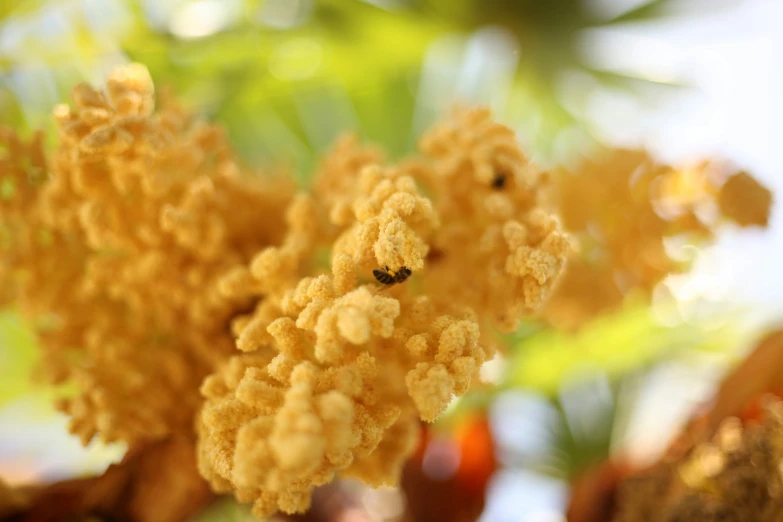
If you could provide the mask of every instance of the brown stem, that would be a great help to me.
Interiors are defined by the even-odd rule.
[[[4,522],[56,522],[82,519],[90,517],[104,522],[184,522],[206,506],[214,497],[208,486],[199,475],[196,468],[195,449],[190,441],[170,439],[163,441],[150,443],[131,449],[120,463],[112,465],[101,476],[62,481],[49,485],[24,488],[17,491],[18,508],[0,518]]]

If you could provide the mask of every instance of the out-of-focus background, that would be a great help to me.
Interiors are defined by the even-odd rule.
[[[456,102],[489,105],[501,120],[515,129],[532,158],[543,166],[572,166],[602,145],[646,148],[662,160],[687,163],[707,158],[721,159],[752,173],[776,193],[783,193],[783,155],[778,144],[783,113],[783,2],[776,0],[4,0],[0,5],[0,122],[21,130],[52,129],[51,107],[67,100],[72,86],[82,80],[100,84],[113,66],[135,60],[146,64],[158,86],[169,88],[205,117],[222,123],[245,162],[289,167],[305,186],[319,156],[345,130],[384,146],[394,160],[412,152],[422,131]],[[709,397],[717,381],[758,335],[783,316],[783,232],[780,212],[774,208],[767,230],[723,229],[712,247],[681,246],[694,261],[690,272],[664,279],[650,302],[598,318],[575,332],[559,332],[531,322],[513,337],[514,350],[484,367],[485,378],[499,385],[494,391],[466,397],[446,416],[444,431],[460,411],[486,412],[499,465],[490,479],[482,520],[496,522],[546,522],[562,520],[570,481],[589,465],[617,453],[642,463],[654,460],[697,403]],[[52,391],[33,385],[29,378],[36,358],[35,340],[11,310],[0,315],[0,477],[13,484],[52,480],[99,470],[122,455],[124,447],[94,444],[85,450],[65,432],[66,421],[50,408]],[[450,478],[468,456],[445,443],[428,445],[421,467],[433,482]],[[394,520],[406,499],[397,491],[363,491],[359,496],[374,520]],[[202,520],[240,518],[243,512],[228,504],[215,507]]]

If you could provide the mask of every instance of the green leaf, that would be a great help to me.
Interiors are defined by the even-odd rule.
[[[520,387],[535,390],[548,395],[555,395],[562,383],[579,375],[582,371],[598,369],[606,372],[610,378],[622,375],[650,364],[667,356],[680,353],[684,350],[705,350],[726,352],[735,347],[739,333],[730,323],[716,330],[706,331],[698,326],[684,323],[669,327],[657,323],[646,306],[631,306],[615,314],[601,317],[584,326],[577,332],[546,330],[520,343],[512,353],[503,385],[510,387]]]
[[[250,506],[237,503],[233,498],[227,497],[223,497],[214,502],[199,514],[190,520],[190,522],[258,522],[260,521],[251,514]]]
[[[598,82],[607,87],[626,91],[632,93],[639,93],[643,88],[644,90],[657,89],[660,94],[671,94],[672,92],[692,87],[692,85],[676,79],[656,79],[652,77],[642,77],[618,72],[601,70],[585,67],[584,70],[593,76]]]
[[[668,18],[680,17],[689,12],[696,14],[704,14],[704,3],[690,2],[687,0],[650,0],[606,22],[605,25],[628,23],[634,23],[656,21]],[[711,12],[717,9],[728,8],[740,4],[739,0],[713,0],[708,8]]]
[[[29,393],[34,390],[31,374],[37,358],[36,342],[32,331],[26,327],[18,315],[10,312],[2,312],[0,316],[0,406]]]
[[[11,16],[35,12],[48,2],[46,0],[3,0],[0,4],[0,22]]]

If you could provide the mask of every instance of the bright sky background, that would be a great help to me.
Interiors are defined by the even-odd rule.
[[[666,106],[633,114],[633,107],[620,103],[615,107],[604,105],[607,134],[620,142],[637,139],[667,158],[718,157],[730,159],[762,180],[777,194],[783,194],[783,155],[781,151],[783,115],[783,32],[779,29],[783,14],[783,3],[779,0],[746,0],[734,9],[717,9],[690,22],[685,20],[596,32],[587,40],[603,61],[643,73],[647,69],[650,77],[684,78],[696,87],[691,92]],[[752,305],[754,318],[767,321],[780,316],[783,309],[783,271],[780,264],[783,254],[783,212],[775,208],[767,231],[729,230],[722,234],[715,246],[707,250],[692,274],[693,283],[706,295],[725,298],[737,303]],[[620,125],[629,115],[635,125]],[[629,135],[629,129],[636,130],[636,136]]]

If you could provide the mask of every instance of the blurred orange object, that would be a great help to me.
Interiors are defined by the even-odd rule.
[[[498,466],[494,451],[494,443],[487,418],[482,414],[465,418],[455,429],[451,437],[436,436],[429,427],[425,426],[419,448],[406,465],[403,474],[402,487],[407,497],[408,510],[404,519],[408,522],[473,522],[480,516],[484,508],[487,485]]]
[[[47,486],[9,490],[25,501],[16,505],[17,509],[5,513],[15,522],[59,522],[65,520],[77,520],[93,516],[103,519],[143,522],[181,522],[196,514],[214,498],[206,483],[197,473],[194,450],[190,441],[167,440],[138,447],[128,453],[121,463],[110,466],[102,476],[64,481]]]
[[[488,420],[484,415],[473,419],[459,426],[455,433],[460,450],[460,464],[456,476],[461,488],[468,492],[484,494],[487,484],[497,468],[497,463],[494,452],[494,445],[490,426]]]

